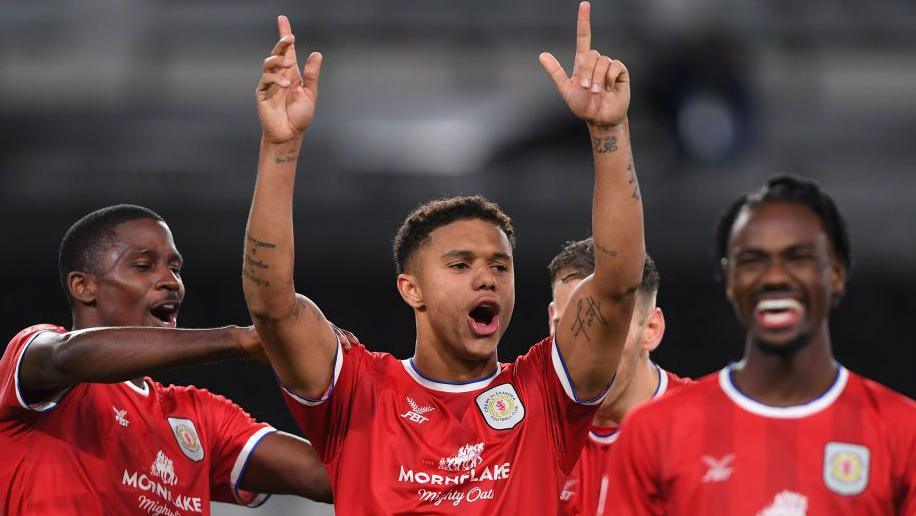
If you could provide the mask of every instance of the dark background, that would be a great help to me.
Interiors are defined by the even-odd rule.
[[[69,325],[69,313],[56,279],[56,246],[69,224],[93,209],[122,201],[143,204],[165,216],[186,259],[184,277],[188,290],[179,325],[197,327],[248,322],[240,281],[243,230],[256,166],[259,131],[252,98],[262,59],[275,42],[274,15],[290,14],[300,47],[311,45],[326,54],[318,116],[304,146],[296,197],[297,289],[316,300],[332,321],[355,332],[370,348],[409,357],[414,339],[412,313],[395,292],[390,241],[404,214],[424,199],[460,193],[482,193],[500,203],[513,218],[518,233],[516,314],[500,347],[500,359],[510,361],[547,333],[546,308],[550,296],[546,264],[566,240],[588,236],[592,172],[586,131],[565,109],[537,62],[537,52],[549,48],[568,66],[574,42],[576,1],[368,2],[117,1],[87,0],[46,3],[4,1],[0,17],[0,215],[2,226],[0,332],[9,337],[27,325],[45,321]],[[914,397],[916,353],[909,330],[916,303],[916,245],[912,236],[916,214],[916,102],[913,95],[916,10],[911,2],[681,2],[635,1],[594,2],[594,46],[627,62],[633,75],[632,132],[646,209],[647,239],[663,276],[659,300],[669,327],[656,361],[678,374],[699,377],[741,357],[743,335],[714,277],[712,238],[715,217],[735,196],[756,188],[772,173],[789,172],[816,178],[834,195],[849,223],[855,260],[845,301],[831,319],[835,355],[849,368]],[[294,431],[268,368],[255,364],[229,362],[160,375],[160,381],[199,385],[230,397],[259,418]]]

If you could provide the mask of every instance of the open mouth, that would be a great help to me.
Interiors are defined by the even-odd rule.
[[[756,321],[762,328],[774,330],[782,330],[794,327],[800,322],[805,311],[804,307],[798,300],[791,298],[778,298],[776,299],[764,299],[759,301],[756,306],[754,312]]]
[[[165,326],[176,327],[177,319],[177,314],[180,308],[180,302],[174,301],[169,301],[167,302],[160,302],[153,306],[150,310],[151,315]]]
[[[499,321],[498,317],[499,311],[499,305],[493,301],[482,301],[468,312],[468,319],[470,327],[475,334],[482,336],[487,336],[495,334],[499,327]]]

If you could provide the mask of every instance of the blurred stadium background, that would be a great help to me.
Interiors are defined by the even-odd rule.
[[[241,243],[256,165],[259,129],[252,99],[262,60],[275,42],[275,15],[290,15],[300,51],[319,48],[325,56],[317,121],[305,139],[296,200],[297,288],[317,300],[332,321],[355,332],[368,347],[407,357],[413,347],[413,319],[395,291],[390,241],[404,214],[422,200],[444,195],[481,192],[500,203],[513,217],[518,233],[516,311],[499,355],[508,362],[546,334],[547,263],[564,241],[588,236],[592,172],[585,128],[569,115],[536,61],[539,51],[551,50],[568,66],[572,56],[576,0],[424,1],[61,0],[42,2],[3,0],[0,14],[0,214],[4,244],[0,259],[4,288],[0,326],[7,337],[37,321],[69,323],[69,313],[56,279],[56,250],[62,234],[77,217],[104,205],[126,202],[148,205],[168,219],[186,261],[184,276],[188,291],[179,324],[188,328],[248,322],[240,285]],[[646,207],[647,239],[662,274],[661,302],[669,327],[656,360],[679,375],[704,375],[741,356],[742,334],[713,275],[712,236],[715,217],[735,196],[757,187],[772,173],[788,172],[816,178],[834,195],[849,223],[855,260],[846,300],[833,318],[834,351],[845,366],[916,397],[916,351],[910,331],[916,306],[916,136],[916,4],[904,1],[593,0],[593,47],[626,61],[633,75],[632,133]],[[195,368],[160,376],[160,381],[196,384],[228,396],[259,418],[296,433],[267,367],[242,363]],[[260,510],[265,514],[332,514],[327,507],[277,496]],[[217,504],[215,515],[242,512]]]

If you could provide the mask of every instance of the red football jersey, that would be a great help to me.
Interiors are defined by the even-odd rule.
[[[765,405],[746,396],[734,385],[730,367],[637,410],[626,420],[612,455],[611,483],[616,497],[609,501],[609,510],[621,515],[678,514],[784,516],[807,515],[916,515],[916,405],[912,400],[840,367],[834,384],[818,398],[806,404],[782,408]]]
[[[3,515],[156,514],[171,516],[210,513],[210,500],[259,506],[267,497],[239,490],[238,483],[252,451],[264,436],[275,430],[267,425],[257,423],[239,407],[223,397],[192,387],[164,386],[146,377],[143,390],[130,382],[111,384],[78,384],[41,403],[26,403],[19,388],[19,362],[32,339],[42,331],[67,332],[63,327],[40,325],[25,329],[11,340],[0,362],[0,511]]]
[[[587,401],[578,401],[557,346],[548,337],[511,364],[500,364],[490,376],[459,384],[437,382],[423,376],[410,359],[398,360],[386,353],[370,352],[358,345],[345,354],[338,348],[332,386],[321,400],[309,401],[285,390],[286,401],[302,429],[318,451],[328,470],[338,514],[400,514],[409,513],[483,515],[506,514],[556,514],[561,487],[581,451],[590,423],[603,397]]]
[[[566,481],[561,494],[560,515],[610,515],[615,514],[608,509],[607,501],[614,496],[609,487],[610,452],[618,437],[619,426],[602,426],[593,424],[589,432],[587,440],[576,465]],[[649,402],[692,382],[692,380],[679,377],[655,365],[660,381]]]

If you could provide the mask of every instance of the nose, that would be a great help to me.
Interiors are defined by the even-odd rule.
[[[157,288],[173,291],[178,291],[181,289],[182,281],[178,275],[167,266],[157,282]]]
[[[473,286],[474,290],[495,290],[497,284],[496,277],[494,273],[489,266],[483,266],[478,268],[474,276],[474,282]]]
[[[763,286],[771,288],[778,287],[785,287],[789,286],[791,278],[783,260],[777,257],[769,262],[761,277],[761,282]]]

